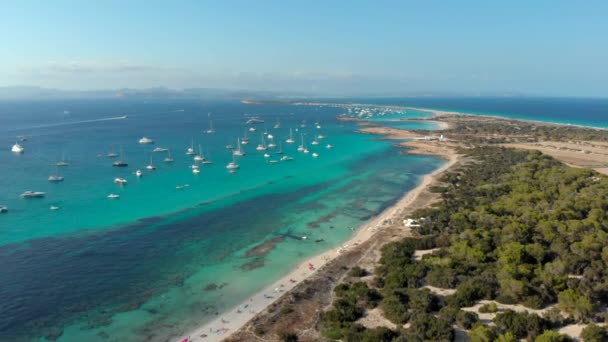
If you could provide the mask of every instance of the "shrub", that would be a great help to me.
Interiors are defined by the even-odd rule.
[[[495,328],[484,325],[478,322],[468,333],[469,339],[470,337],[470,342],[492,342],[496,339],[497,335]]]
[[[498,310],[497,304],[495,302],[491,302],[486,304],[485,304],[480,307],[479,310],[480,313],[496,313]]]
[[[454,330],[448,322],[441,320],[430,314],[421,314],[416,316],[412,319],[410,328],[408,330],[408,334],[412,339],[422,341],[452,341],[454,337]]]
[[[584,342],[603,342],[608,340],[608,334],[605,327],[601,327],[594,324],[589,324],[582,330],[581,337]]]
[[[349,276],[354,277],[363,277],[368,275],[369,273],[364,269],[358,266],[356,266],[352,268],[351,269],[349,272]]]
[[[569,338],[564,335],[558,333],[558,332],[551,330],[545,330],[542,334],[536,337],[534,341],[537,342],[564,342],[569,340]]]
[[[462,311],[461,309],[456,316],[456,322],[458,326],[466,330],[471,329],[472,326],[479,321],[479,319],[478,315],[472,312]]]

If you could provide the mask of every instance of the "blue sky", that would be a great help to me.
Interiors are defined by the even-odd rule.
[[[3,1],[0,5],[0,86],[29,85],[67,89],[89,89],[166,86],[174,88],[203,87],[324,92],[335,94],[364,93],[371,94],[421,92],[493,93],[510,92],[543,95],[608,96],[608,1],[228,1]]]

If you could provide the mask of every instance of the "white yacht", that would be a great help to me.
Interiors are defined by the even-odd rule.
[[[293,131],[290,127],[290,133],[289,137],[286,141],[286,143],[291,144],[295,143],[295,140],[293,138]]]
[[[24,153],[24,147],[17,143],[16,143],[12,146],[11,150],[12,152],[17,153]]]
[[[118,157],[118,154],[113,152],[111,152],[107,154],[106,157],[110,158],[114,158]]]
[[[19,196],[22,198],[41,198],[45,197],[46,193],[44,192],[29,191],[25,191]]]
[[[60,208],[57,206],[53,206],[53,205],[48,209],[55,211],[55,210],[59,210]]]
[[[329,149],[333,148],[333,145],[329,144],[328,145],[327,143],[326,148]]]
[[[120,195],[116,194],[110,194],[106,197],[109,199],[116,199],[120,198]]]
[[[167,152],[168,150],[167,148],[159,147],[155,147],[157,148],[153,149],[153,152]]]
[[[317,138],[321,140],[325,138],[325,136],[321,134],[319,134]]]
[[[192,171],[193,174],[198,174],[200,173],[200,169],[197,168],[193,168]]]
[[[146,137],[141,137],[143,138],[139,139],[139,144],[152,144],[155,142],[151,139]]]
[[[127,180],[123,178],[117,177],[116,179],[115,177],[114,183],[117,184],[122,185],[127,184]]]
[[[48,181],[51,182],[60,182],[64,181],[64,177],[57,175],[52,175],[48,177]]]
[[[137,177],[141,177],[143,174],[143,172],[141,170],[137,170],[136,172],[135,170],[135,174]]]
[[[312,141],[311,144],[314,145],[318,145],[319,143],[316,139]]]
[[[251,132],[255,132],[258,130],[254,127],[250,127],[249,130]]]
[[[254,117],[250,119],[245,123],[250,124],[259,124],[264,123],[264,120],[262,120],[256,117]]]
[[[319,156],[318,153],[314,152],[316,153],[312,153],[312,157],[317,158]]]
[[[263,158],[268,158],[271,156],[267,153],[266,152],[263,156],[265,157]]]
[[[293,158],[288,156],[284,156],[279,160],[284,161],[292,161],[293,159]]]

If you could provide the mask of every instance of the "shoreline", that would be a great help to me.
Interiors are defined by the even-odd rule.
[[[418,111],[431,113],[435,118],[441,118],[441,116],[455,116],[459,115],[470,116],[474,116],[483,118],[487,118],[507,120],[517,121],[543,125],[572,127],[590,129],[606,131],[608,127],[600,127],[588,125],[581,124],[577,124],[558,122],[546,121],[530,119],[518,118],[514,118],[497,114],[485,114],[469,113],[450,110],[440,110],[427,108],[413,107],[404,107],[405,109],[409,109]]]
[[[220,341],[231,336],[245,326],[254,318],[306,280],[316,274],[323,272],[323,267],[336,259],[345,252],[360,245],[369,240],[379,231],[383,228],[383,223],[392,219],[403,210],[414,203],[421,193],[433,183],[436,176],[444,172],[456,164],[459,160],[459,155],[452,153],[447,155],[437,156],[447,161],[442,166],[430,173],[423,176],[419,184],[412,189],[406,192],[391,206],[387,208],[367,222],[361,225],[351,237],[340,246],[335,247],[317,255],[301,263],[287,274],[212,320],[203,324],[180,337],[175,341],[199,341],[203,342],[210,341]]]

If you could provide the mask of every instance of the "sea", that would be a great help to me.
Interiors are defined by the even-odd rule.
[[[235,100],[99,99],[89,100],[0,101],[0,204],[10,209],[0,215],[0,341],[166,341],[220,315],[289,272],[295,266],[313,256],[342,244],[361,226],[419,184],[422,177],[446,163],[440,158],[405,154],[391,142],[372,135],[358,134],[355,123],[334,119],[347,111],[343,106],[296,106],[285,103],[245,104]],[[405,105],[607,127],[607,100],[545,99],[531,102],[527,99],[374,99],[351,99],[375,105]],[[426,112],[394,109],[373,120],[389,126],[411,129],[435,129],[431,122],[398,120],[428,117]],[[213,163],[198,165],[200,173],[192,173],[193,156],[185,153],[190,147]],[[228,145],[237,146],[237,139],[250,139],[242,148],[246,155],[234,159]],[[22,199],[19,195],[28,190],[46,192],[45,198]],[[9,148],[17,142],[25,148],[24,154],[11,153]],[[276,148],[258,152],[256,145],[275,142]],[[234,160],[239,166],[235,173],[228,172],[226,165]],[[311,152],[307,154],[296,150],[303,140]],[[49,174],[64,177],[62,182],[48,182]],[[155,144],[139,144],[141,137],[153,139]],[[111,166],[118,159],[128,163],[127,167]],[[125,185],[114,184],[117,177],[127,180]],[[296,143],[288,145],[290,130]],[[291,161],[280,161],[281,156],[293,157]],[[55,166],[62,159],[70,165]],[[140,178],[134,174],[137,169],[144,173]],[[152,152],[156,148],[168,149],[163,152]],[[253,118],[263,122],[247,124]],[[162,161],[171,155],[173,163]],[[106,198],[111,194],[120,195],[115,199]],[[145,169],[151,163],[156,170]]]

